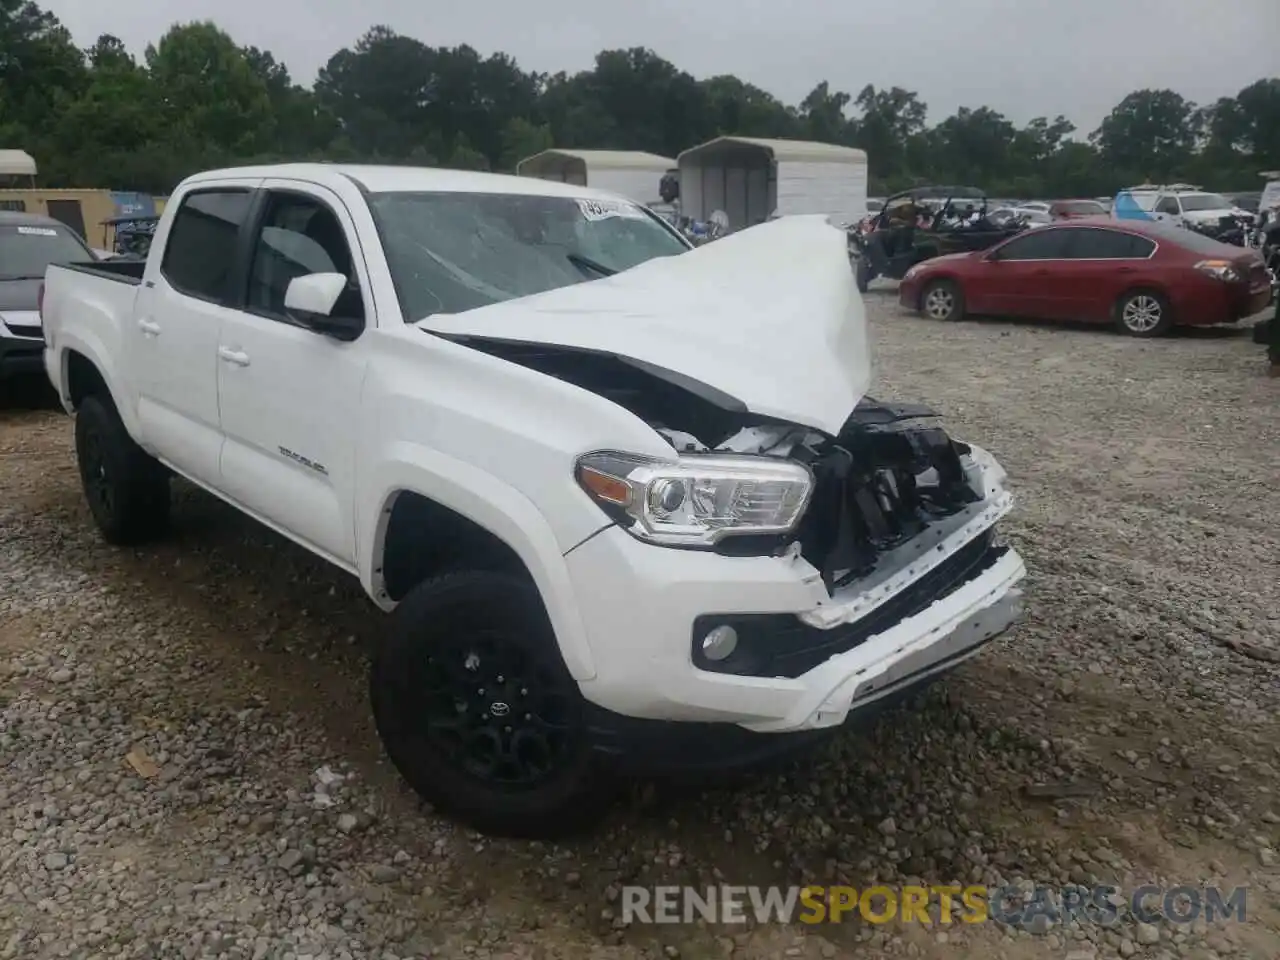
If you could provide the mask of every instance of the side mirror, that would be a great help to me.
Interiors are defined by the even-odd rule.
[[[987,253],[987,254],[984,258],[985,261],[990,262],[999,262],[1001,259],[1001,252],[1000,248],[996,248]]]
[[[317,332],[343,340],[354,340],[362,332],[364,324],[357,318],[332,317],[332,312],[339,298],[346,288],[348,280],[343,274],[333,272],[308,274],[291,280],[286,290],[284,301],[285,312],[291,319]]]

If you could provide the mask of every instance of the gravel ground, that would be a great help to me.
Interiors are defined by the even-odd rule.
[[[934,403],[954,433],[988,446],[1007,466],[1021,501],[1007,528],[1030,567],[1026,621],[915,704],[786,772],[704,793],[641,784],[595,835],[560,846],[487,841],[423,810],[382,760],[365,703],[364,664],[380,618],[351,581],[203,494],[181,487],[174,536],[153,548],[120,552],[99,543],[80,496],[67,417],[11,398],[0,427],[0,957],[368,958],[913,957],[1280,957],[1280,433],[1280,382],[1263,378],[1263,352],[1236,330],[1143,343],[1096,330],[986,322],[945,326],[900,314],[887,291],[869,294],[883,396]],[[983,883],[1249,884],[1247,923],[1144,925],[1123,913],[1115,926],[1038,924],[1030,930],[983,926],[622,926],[617,907],[621,883],[902,883]]]

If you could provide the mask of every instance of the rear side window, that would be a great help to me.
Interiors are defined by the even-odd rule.
[[[251,196],[246,189],[221,189],[191,193],[184,197],[169,233],[161,266],[164,277],[180,293],[221,303],[227,297],[238,232],[247,217]]]
[[[1070,231],[1046,228],[1039,228],[1017,236],[1000,247],[998,256],[999,260],[1014,261],[1064,259],[1068,254],[1067,247]]]
[[[1155,207],[1155,212],[1166,214],[1180,214],[1180,208],[1176,198],[1169,197],[1161,200]]]
[[[1120,259],[1147,258],[1154,250],[1155,244],[1147,238],[1119,231],[1103,229],[1075,229],[1071,231],[1072,237],[1070,249],[1072,259]]]

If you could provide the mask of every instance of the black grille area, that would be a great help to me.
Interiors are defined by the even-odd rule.
[[[969,448],[955,442],[940,427],[909,425],[874,414],[875,408],[859,407],[850,418],[835,442],[811,454],[808,462],[815,476],[814,495],[798,530],[802,555],[820,571],[829,592],[874,571],[879,555],[916,537],[931,525],[982,499],[969,481],[960,458]]]
[[[1010,548],[996,543],[993,530],[988,530],[920,579],[864,617],[852,623],[825,630],[805,624],[792,614],[706,615],[696,619],[693,634],[693,661],[698,668],[715,672],[762,677],[797,678],[837,654],[848,651],[901,622],[920,613],[990,569]],[[700,641],[714,626],[730,625],[738,632],[739,642],[733,654],[720,662],[710,662],[701,653]]]
[[[5,320],[4,324],[15,336],[26,337],[36,339],[42,339],[42,328],[37,325],[16,324]]]

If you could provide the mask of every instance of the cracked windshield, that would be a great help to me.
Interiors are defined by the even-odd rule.
[[[620,199],[593,199],[495,194],[446,193],[430,194],[386,193],[373,196],[370,206],[381,228],[386,253],[406,318],[420,319],[435,313],[452,313],[607,276],[651,259],[685,252],[689,247],[672,228],[638,204]]]

